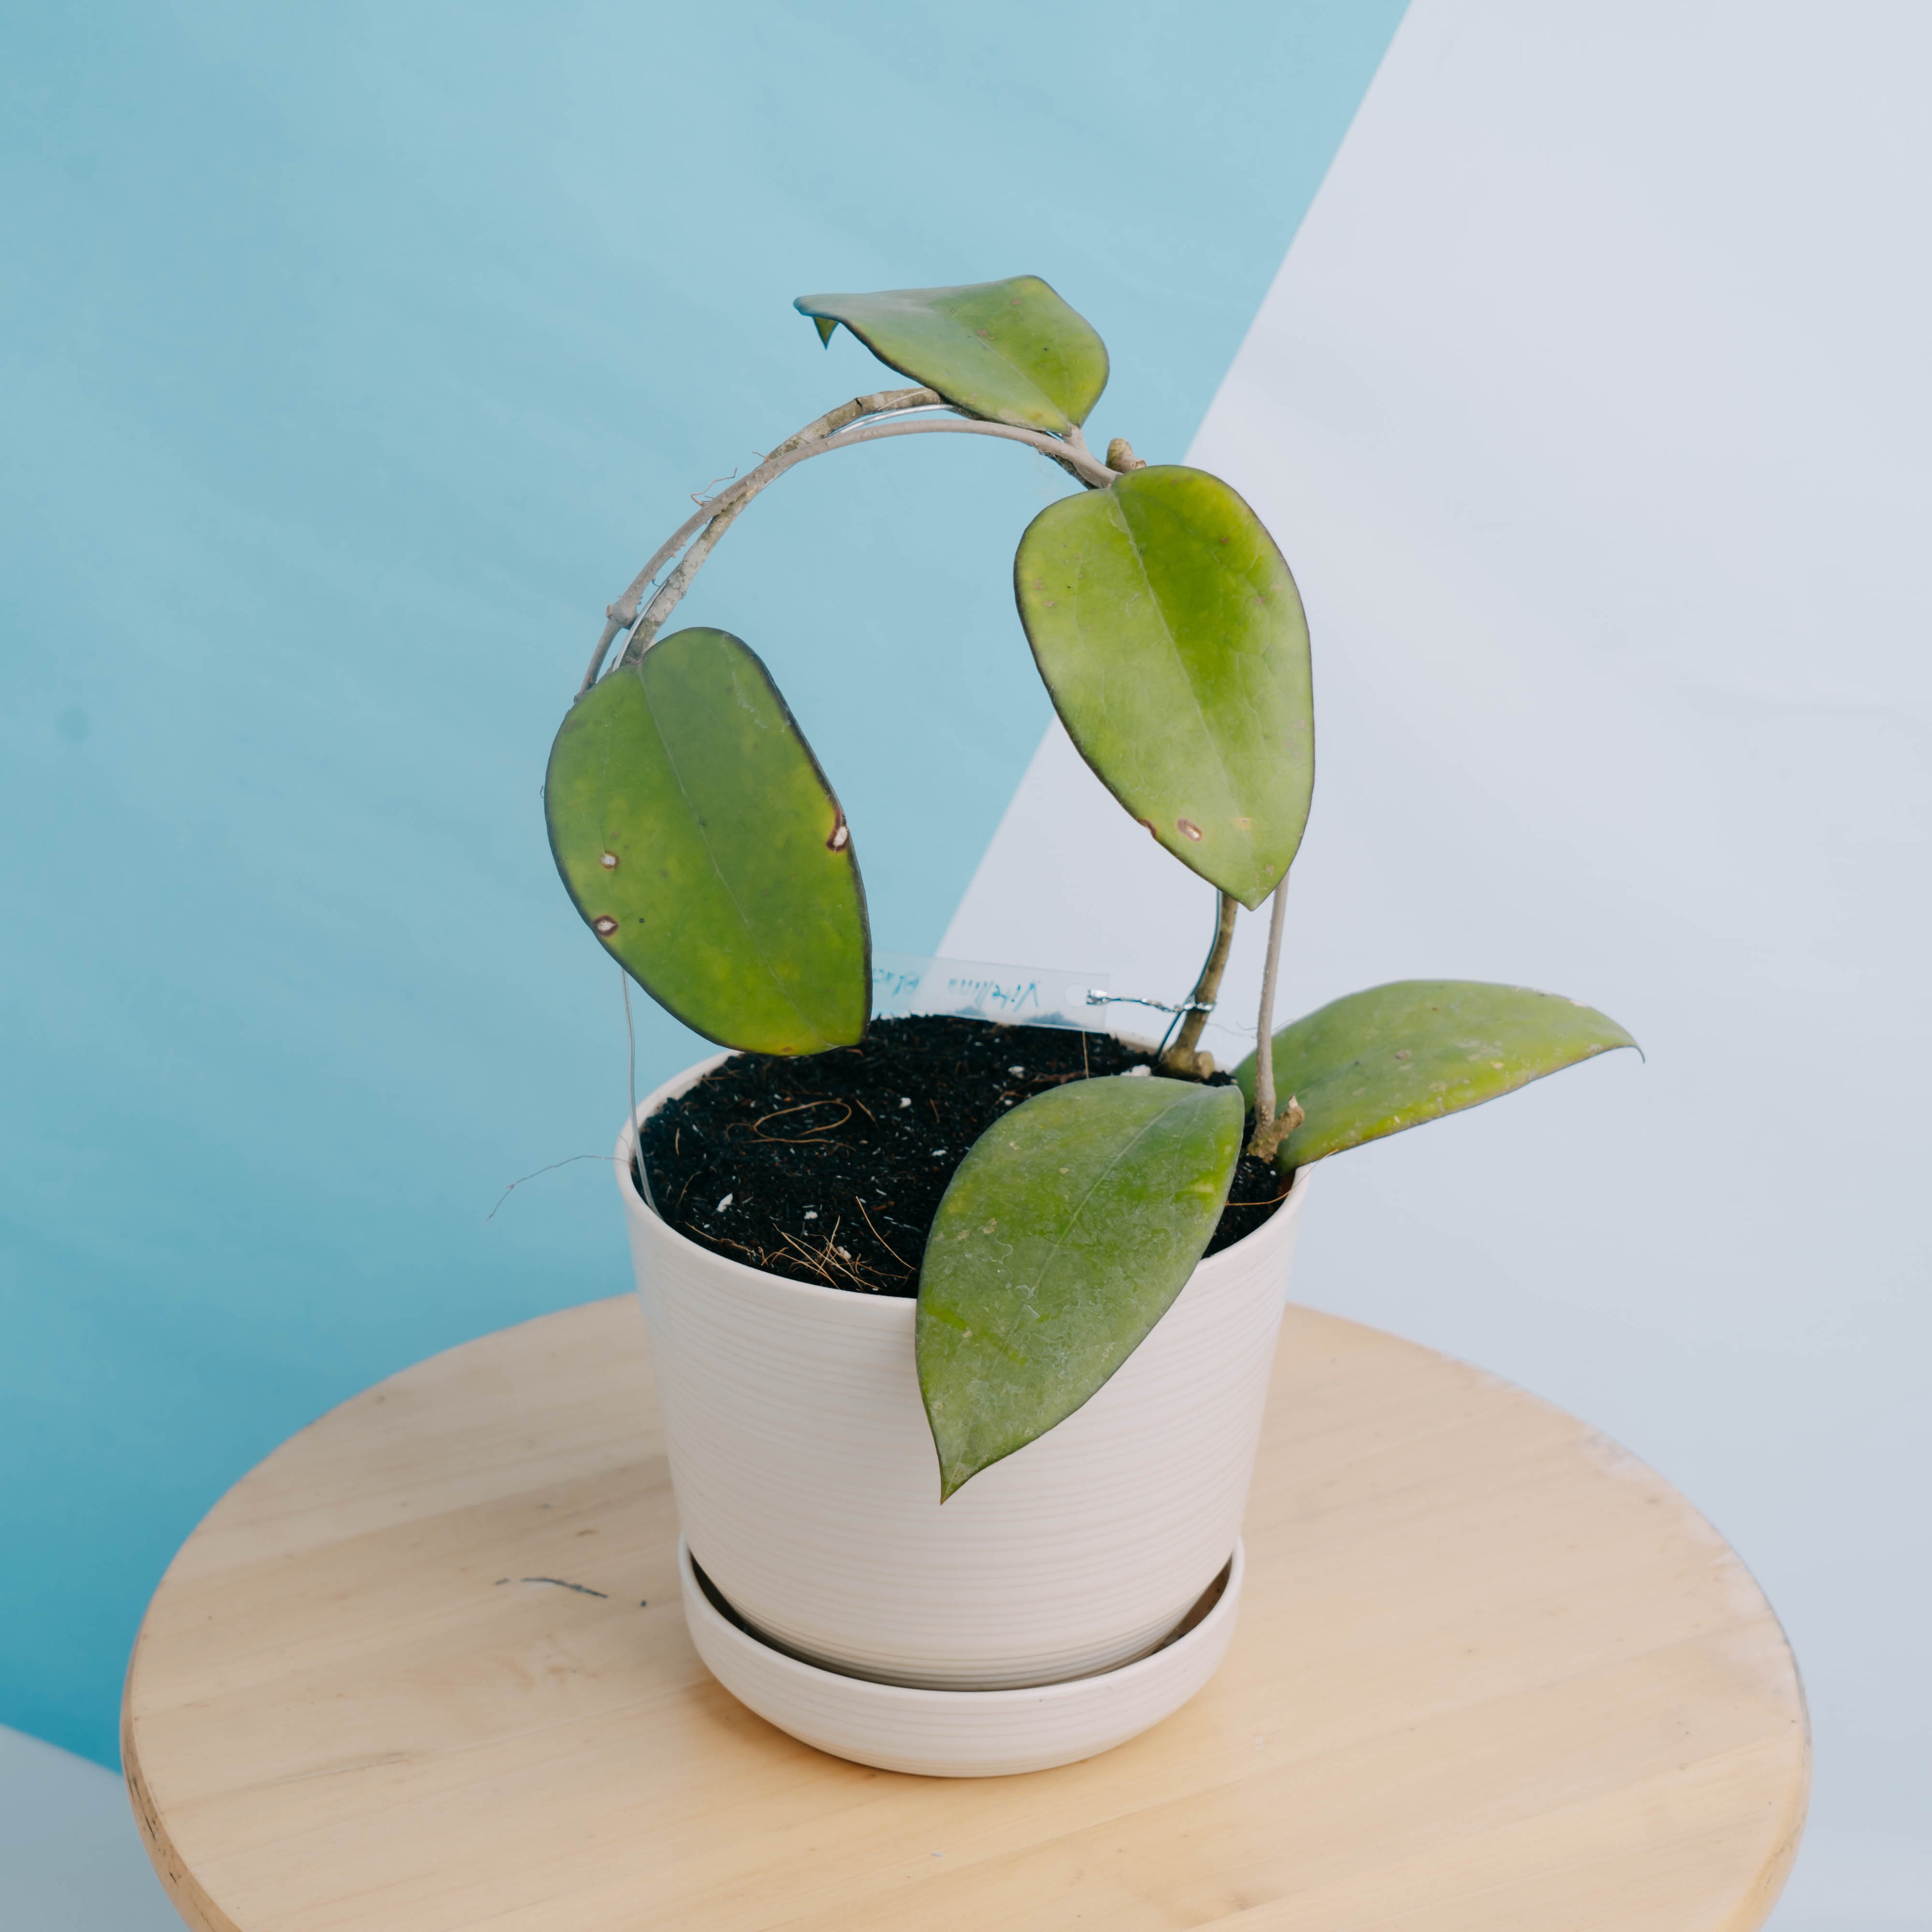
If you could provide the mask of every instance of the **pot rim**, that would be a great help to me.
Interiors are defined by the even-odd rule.
[[[694,1241],[663,1216],[633,1181],[634,1148],[640,1124],[736,1054],[734,1050],[710,1055],[666,1080],[638,1102],[634,1116],[619,1131],[613,1156],[616,1183],[626,1208],[646,1214],[670,1240],[748,1285],[766,1290],[792,1291],[809,1300],[873,1308],[882,1311],[879,1318],[903,1320],[916,1306],[916,1296],[869,1294],[802,1281],[748,1266]],[[1266,1232],[1281,1215],[1299,1207],[1311,1168],[1298,1168],[1290,1188],[1274,1216],[1232,1246],[1198,1262],[1190,1280],[1204,1268],[1216,1266]]]

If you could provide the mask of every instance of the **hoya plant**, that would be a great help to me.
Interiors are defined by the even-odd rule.
[[[1213,1235],[1243,1150],[1286,1172],[1473,1105],[1632,1040],[1612,1020],[1570,999],[1510,986],[1455,981],[1402,981],[1348,996],[1274,1030],[1286,878],[1302,841],[1313,787],[1314,740],[1308,625],[1294,580],[1270,531],[1228,483],[1192,466],[1144,463],[1118,437],[1096,458],[1082,433],[1109,373],[1100,336],[1042,279],[1030,276],[967,286],[800,297],[824,341],[841,326],[912,385],[854,398],[804,426],[674,530],[613,605],[550,758],[544,798],[553,854],[578,911],[621,968],[685,1024],[724,1046],[765,1055],[810,1055],[861,1041],[872,1006],[869,925],[854,839],[836,793],[759,656],[727,631],[664,627],[710,554],[760,492],[808,460],[887,438],[940,433],[997,436],[1040,452],[1080,487],[1040,512],[1019,537],[1012,574],[1020,621],[1055,711],[1098,780],[1161,846],[1219,894],[1210,955],[1152,1077],[1070,1080],[1012,1107],[968,1150],[939,1206],[918,1271],[916,1370],[940,1465],[942,1498],[1080,1408],[1137,1347],[1184,1286]],[[1238,915],[1270,903],[1256,1052],[1221,1082],[1198,1042],[1218,992]]]

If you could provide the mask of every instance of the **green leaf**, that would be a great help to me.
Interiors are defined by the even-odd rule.
[[[870,1007],[869,935],[862,889],[844,816],[812,753],[760,659],[740,640],[723,632],[694,627],[659,640],[638,664],[614,670],[578,700],[557,733],[546,778],[545,809],[554,859],[576,907],[608,950],[650,994],[686,1025],[723,1045],[773,1054],[809,1054],[861,1040]]]
[[[956,1173],[932,1225],[922,1265],[916,1328],[918,1376],[941,1467],[942,1502],[979,1471],[1021,1448],[1081,1407],[1118,1369],[1180,1292],[1206,1246],[1221,1212],[1240,1147],[1244,1108],[1234,1088],[1124,1075],[1069,1083],[1026,1101],[986,1131]]]
[[[1598,1054],[1637,1044],[1621,1026],[1599,1012],[1560,995],[1486,982],[1419,980],[1394,982],[1340,998],[1274,1034],[1272,1046],[1279,1106],[1295,1098],[1306,1117],[1279,1150],[1277,1166],[1289,1169],[1486,1101]],[[1256,1060],[1251,1053],[1234,1076],[1251,1103]]]
[[[842,322],[886,364],[935,391],[950,404],[976,416],[1063,436],[1084,420],[1106,386],[1109,367],[1105,345],[1093,328],[1040,277],[1022,276],[1002,281],[944,288],[800,296],[794,306],[816,320],[823,340]]]
[[[1252,910],[1287,872],[1303,838],[1313,784],[1313,725],[1308,631],[1299,593],[1281,553],[1255,513],[1228,485],[1206,472],[1178,465],[1134,470],[1109,488],[1058,500],[1039,514],[1023,536],[1015,563],[1019,611],[1041,674],[1073,742],[1110,791],[1175,857]]]

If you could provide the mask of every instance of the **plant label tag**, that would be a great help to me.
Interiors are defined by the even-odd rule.
[[[1109,1030],[1105,997],[1109,984],[1107,975],[1094,973],[874,952],[872,965],[874,1017],[880,1018],[923,1015],[963,1017],[1008,1024],[1052,1027],[1098,1033]]]

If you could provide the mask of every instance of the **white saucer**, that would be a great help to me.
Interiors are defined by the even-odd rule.
[[[1094,1756],[1124,1742],[1172,1714],[1202,1688],[1223,1658],[1234,1627],[1245,1566],[1239,1540],[1228,1564],[1167,1643],[1147,1656],[1102,1674],[1035,1688],[982,1691],[930,1690],[884,1684],[830,1672],[770,1646],[747,1628],[699,1570],[680,1537],[680,1565],[686,1620],[699,1655],[721,1684],[746,1706],[787,1733],[830,1754],[881,1769],[934,1776],[992,1776],[1042,1770]]]

